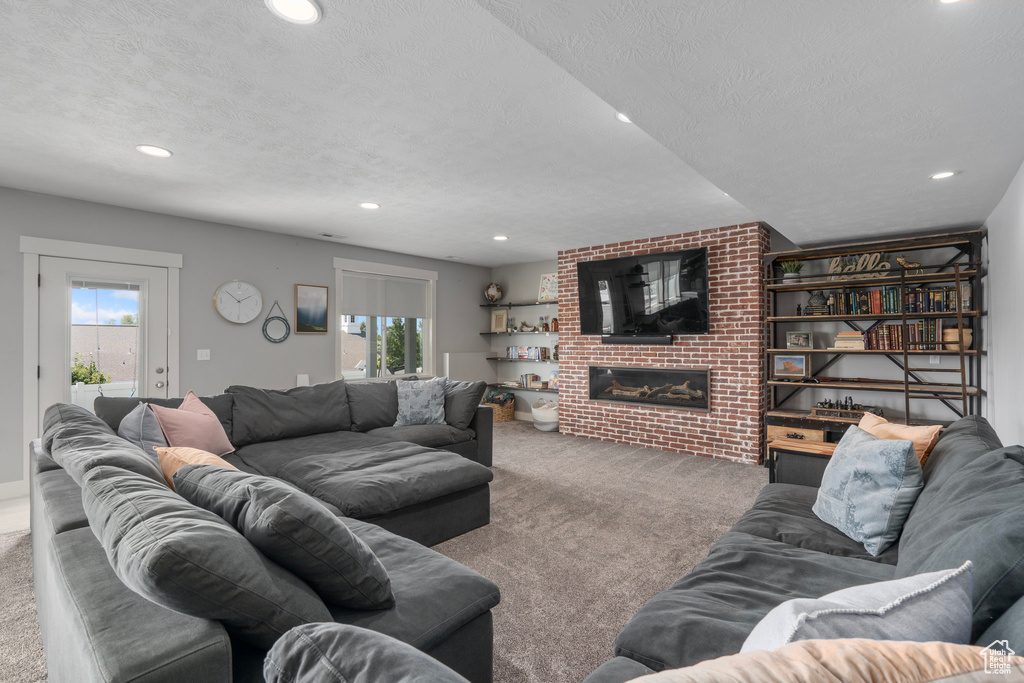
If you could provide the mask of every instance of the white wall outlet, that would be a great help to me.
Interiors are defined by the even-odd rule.
[[[211,358],[211,353],[209,349],[197,349],[197,361],[209,361]]]
[[[936,365],[940,364],[941,360],[940,356],[936,355],[930,355],[929,358],[929,363],[935,365]]]

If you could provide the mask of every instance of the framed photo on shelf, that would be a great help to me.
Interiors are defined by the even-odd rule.
[[[558,288],[557,273],[548,273],[541,276],[537,302],[553,301],[557,299],[558,293]]]
[[[813,340],[812,331],[808,330],[800,330],[796,331],[790,331],[786,332],[786,350],[802,350],[813,349]]]
[[[803,379],[811,377],[809,357],[807,354],[778,354],[773,356],[772,371],[772,379]]]
[[[508,310],[496,310],[491,312],[491,332],[505,332],[508,319]]]
[[[295,284],[295,333],[300,334],[327,334],[329,322],[328,305],[328,287],[315,285]]]

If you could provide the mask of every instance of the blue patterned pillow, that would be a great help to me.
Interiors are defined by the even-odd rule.
[[[820,519],[836,527],[852,539],[863,544],[866,550],[877,557],[898,538],[908,515],[923,487],[922,470],[911,441],[880,439],[852,425],[837,446],[825,470],[813,510]]]
[[[424,381],[403,381],[397,382],[398,399],[398,414],[395,426],[434,424],[445,424],[444,406],[445,402],[445,390],[446,378],[442,377]]]

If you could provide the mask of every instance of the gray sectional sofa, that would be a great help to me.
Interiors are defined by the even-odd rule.
[[[751,509],[712,547],[706,559],[672,586],[652,598],[624,627],[615,641],[614,657],[591,674],[585,683],[620,683],[657,671],[687,666],[738,652],[754,626],[774,607],[792,598],[816,598],[847,587],[958,567],[966,560],[973,561],[974,602],[972,642],[983,647],[999,639],[1024,645],[1024,447],[1004,447],[985,418],[973,416],[958,420],[943,433],[924,466],[925,485],[904,526],[898,542],[875,558],[837,529],[819,520],[812,510],[818,488],[786,484],[770,484],[764,488]]]
[[[492,677],[492,625],[490,611],[501,599],[494,583],[426,547],[489,522],[489,469],[477,460],[490,461],[490,409],[461,406],[468,426],[428,425],[389,429],[380,422],[394,421],[390,388],[383,382],[364,393],[359,388],[348,394],[348,428],[319,432],[326,425],[338,426],[337,411],[319,426],[295,424],[301,414],[274,415],[239,391],[201,399],[215,413],[238,450],[225,458],[243,472],[279,479],[317,499],[374,552],[389,574],[395,602],[389,609],[363,610],[325,604],[333,621],[379,632],[419,649],[472,681],[488,682]],[[98,520],[94,493],[82,490],[100,479],[133,491],[145,507],[149,489],[169,492],[159,467],[140,448],[115,434],[119,421],[139,403],[135,399],[97,399],[97,417],[76,406],[57,404],[46,411],[43,437],[30,445],[32,545],[36,599],[50,681],[261,681],[266,647],[259,647],[213,619],[201,618],[163,607],[125,586],[98,538],[122,522],[116,511]],[[313,420],[332,411],[313,388]],[[277,577],[302,584],[254,550]],[[253,440],[268,435],[282,437],[271,441]],[[180,398],[160,402],[175,407]],[[416,444],[416,438],[440,447]]]

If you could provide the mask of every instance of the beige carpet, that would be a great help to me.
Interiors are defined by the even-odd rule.
[[[30,537],[27,531],[0,534],[0,594],[2,601],[0,608],[0,680],[21,683],[46,681],[46,669],[38,627],[32,586]]]
[[[613,638],[642,604],[689,571],[750,504],[768,478],[764,468],[539,432],[528,423],[496,423],[491,524],[434,547],[496,582],[502,593],[502,602],[495,610],[495,682],[578,682],[613,654]]]
[[[611,655],[614,636],[645,601],[680,577],[704,557],[711,544],[735,522],[768,479],[764,468],[538,432],[528,423],[496,423],[491,525],[434,547],[498,583],[503,599],[495,611],[495,682],[577,683]],[[32,592],[29,535],[23,531],[0,536],[0,680],[20,683],[47,680]]]

